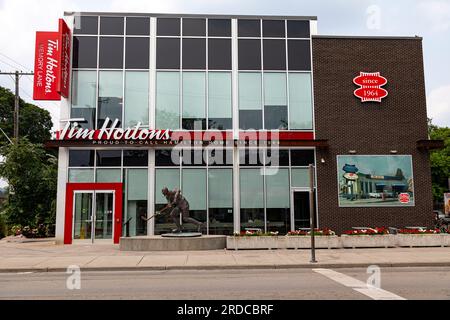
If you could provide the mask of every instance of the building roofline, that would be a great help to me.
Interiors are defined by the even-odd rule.
[[[420,40],[420,42],[423,38],[419,36],[353,36],[333,35],[312,35],[312,38],[327,39],[355,39],[380,40]]]
[[[146,17],[174,17],[197,18],[227,18],[258,19],[281,19],[304,20],[317,20],[317,16],[303,16],[281,15],[254,15],[214,14],[205,13],[199,14],[188,14],[166,13],[145,13],[123,12],[81,12],[65,11],[63,16],[72,16],[77,14],[81,15],[94,16],[123,16]]]

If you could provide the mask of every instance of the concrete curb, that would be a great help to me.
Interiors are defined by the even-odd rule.
[[[371,265],[376,265],[382,268],[409,267],[450,267],[450,262],[401,262],[397,263],[348,263],[344,264],[328,263],[314,263],[296,264],[276,265],[270,264],[248,265],[229,265],[189,266],[171,266],[121,267],[81,267],[81,271],[91,272],[94,271],[102,272],[115,271],[154,271],[185,270],[189,271],[200,270],[233,270],[256,269],[303,269],[326,268],[338,269],[341,268],[365,268]],[[67,268],[6,268],[0,269],[0,273],[27,273],[66,272]]]

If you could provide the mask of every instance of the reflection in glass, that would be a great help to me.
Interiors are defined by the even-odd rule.
[[[260,171],[260,169],[244,169],[240,168],[240,210],[241,230],[245,230],[247,228],[257,228],[264,232],[265,228],[264,221],[264,201],[263,180],[263,176]]]
[[[206,107],[206,95],[205,72],[183,72],[183,95],[182,99],[183,103],[183,129],[205,129]],[[196,124],[201,128],[195,127],[195,122],[200,122]]]
[[[209,234],[220,234],[229,235],[233,234],[233,183],[232,185],[233,175],[232,169],[209,169],[208,173],[209,203]]]
[[[156,81],[156,128],[165,129],[179,129],[180,125],[179,121],[180,119],[180,80],[179,72],[157,72]]]
[[[290,129],[312,129],[312,114],[311,79],[311,75],[308,73],[289,73],[289,113]]]
[[[232,128],[232,100],[231,77],[231,73],[225,72],[208,72],[208,106],[209,128],[223,130]]]
[[[289,175],[289,169],[266,169],[267,174],[266,175],[266,205],[267,227],[267,231],[277,231],[281,234],[286,234],[290,229],[290,198]]]
[[[147,218],[148,183],[148,169],[126,169],[124,183],[125,181],[125,219],[124,223],[128,222],[128,226],[125,226],[129,232],[128,236],[145,235],[147,234],[147,222],[140,217]]]
[[[127,71],[125,74],[125,94],[124,127],[133,127],[139,122],[143,125],[148,125],[149,117],[149,72],[135,72]]]
[[[118,119],[119,120],[117,128],[122,126],[122,113],[123,77],[123,73],[120,71],[99,71],[99,87],[98,110],[97,128],[101,128],[107,117],[111,120],[108,126],[109,128],[114,120]]]
[[[93,197],[93,193],[75,193],[74,198],[74,214],[73,237],[75,239],[91,239],[92,227],[92,215]]]
[[[97,76],[95,71],[73,71],[72,80],[72,95],[71,118],[81,118],[85,119],[85,122],[79,122],[79,126],[82,128],[93,129],[95,125],[96,92],[96,78]]]
[[[157,168],[159,169],[155,169],[155,211],[160,210],[167,204],[167,201],[163,195],[162,196],[161,190],[166,186],[169,190],[173,190],[176,188],[180,189],[180,169],[161,169]],[[169,232],[176,227],[172,221],[170,217],[170,211],[165,214],[157,217],[155,217],[155,234],[159,234]]]
[[[206,202],[206,197],[207,193],[206,186],[206,169],[183,169],[182,172],[182,193],[186,199],[189,203],[189,215],[198,221],[203,222],[207,221]],[[183,230],[188,231],[197,231],[197,227],[194,225],[189,223],[183,224]]]

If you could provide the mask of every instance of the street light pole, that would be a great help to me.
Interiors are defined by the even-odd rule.
[[[309,166],[309,196],[310,218],[310,223],[311,245],[311,258],[310,262],[313,263],[317,263],[317,261],[315,255],[315,238],[314,234],[315,228],[315,220],[314,199],[314,167],[311,163]]]

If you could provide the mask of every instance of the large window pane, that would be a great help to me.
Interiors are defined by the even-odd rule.
[[[146,229],[147,223],[142,218],[147,218],[148,181],[148,169],[125,169],[125,209],[126,215],[125,222],[127,222],[128,220],[129,236],[146,235]]]
[[[309,182],[309,169],[307,168],[293,168],[295,169],[291,169],[291,181],[292,187],[309,187],[310,183]]]
[[[257,129],[262,129],[262,110],[240,110],[239,113],[239,128],[245,130],[252,129],[259,130]]]
[[[209,19],[208,22],[208,36],[230,37],[231,35],[231,20],[229,19]]]
[[[124,18],[122,17],[100,17],[100,34],[105,35],[123,35],[124,31]]]
[[[311,70],[311,62],[310,41],[308,40],[288,40],[288,65],[290,70]]]
[[[127,17],[126,22],[126,34],[129,35],[149,35],[150,33],[150,19],[146,17]]]
[[[267,227],[267,231],[277,231],[281,234],[286,234],[290,228],[290,197],[289,174],[289,169],[266,169],[266,205]]]
[[[310,164],[314,164],[314,150],[291,150],[291,166],[307,166]]]
[[[206,34],[206,20],[204,19],[188,18],[183,18],[183,36],[205,36]]]
[[[260,26],[260,20],[251,20],[239,19],[238,22],[238,36],[241,37],[260,37],[261,33]]]
[[[289,113],[290,129],[312,129],[312,109],[311,86],[311,75],[308,73],[289,73]]]
[[[83,128],[93,129],[95,125],[96,91],[96,80],[97,76],[95,71],[74,71],[72,78],[72,101],[71,118],[82,118],[86,121],[78,124]]]
[[[264,107],[265,117],[265,129],[288,129],[287,116],[286,82],[286,73],[264,73],[264,101],[265,109]]]
[[[264,205],[263,182],[263,176],[259,169],[240,169],[240,209],[241,229],[250,228],[258,228],[264,231]]]
[[[180,19],[178,18],[158,18],[157,21],[157,35],[160,36],[162,35],[167,36],[179,36],[180,34]]]
[[[69,169],[69,173],[68,180],[70,182],[94,182],[94,169]]]
[[[127,167],[147,167],[148,165],[148,150],[124,150],[123,153],[123,166]]]
[[[206,204],[207,202],[206,194],[207,196],[206,181],[207,178],[206,173],[206,169],[182,169],[182,193],[186,199],[189,203],[189,216],[201,222],[205,222],[207,218]],[[197,231],[197,226],[188,222],[183,225],[183,230],[190,231]]]
[[[98,17],[96,16],[83,16],[75,15],[74,18],[74,34],[91,34],[96,35],[98,32]]]
[[[97,37],[81,37],[73,36],[73,68],[97,68]]]
[[[180,93],[179,83],[180,81],[178,72],[157,72],[156,91],[156,127],[160,129],[179,129],[180,113],[180,103],[179,99]]]
[[[208,39],[208,70],[231,70],[231,39]]]
[[[263,20],[263,37],[285,37],[285,21],[283,20]]]
[[[121,169],[119,168],[117,169],[97,169],[96,174],[96,182],[103,183],[112,183],[110,182],[116,183],[121,182]]]
[[[104,167],[112,167],[121,166],[121,157],[122,153],[121,150],[97,150],[97,166]]]
[[[239,39],[238,42],[238,66],[239,70],[261,70],[261,41],[253,39]]]
[[[264,70],[286,70],[286,47],[285,40],[274,40],[272,39],[268,40],[264,39],[263,42],[263,50]]]
[[[157,38],[156,57],[156,65],[158,69],[180,69],[180,39],[176,38]]]
[[[69,167],[93,167],[94,165],[94,154],[95,156],[94,150],[69,150]]]
[[[208,72],[208,106],[209,128],[212,129],[218,129],[223,130],[232,128],[232,96],[231,73],[221,72]]]
[[[309,38],[310,36],[310,21],[308,20],[288,20],[287,23],[287,37],[290,38]]]
[[[123,44],[123,38],[109,37],[100,37],[99,60],[99,68],[123,69],[123,55],[124,51]]]
[[[233,174],[232,169],[210,169],[208,173],[209,205],[209,234],[232,234],[234,229],[233,226]]]
[[[239,75],[239,110],[262,110],[262,100],[261,96],[262,92],[261,87],[261,73],[248,73],[241,72]]]
[[[161,190],[165,187],[172,191],[180,188],[180,169],[155,169],[155,210],[160,210],[167,204],[167,200],[162,194]],[[169,232],[176,227],[171,218],[170,217],[170,211],[166,210],[164,215],[159,216],[155,218],[155,234],[159,234]]]
[[[125,121],[124,127],[130,127],[135,126],[139,122],[144,125],[147,125],[149,120],[148,116],[149,110],[149,76],[148,72],[126,72],[125,77],[125,106],[124,117],[125,115],[124,123]]]
[[[99,71],[99,87],[98,110],[97,128],[101,128],[107,116],[111,120],[109,126],[111,125],[111,121],[119,120],[118,126],[122,126],[122,115],[123,73],[119,71]]]
[[[127,37],[126,40],[126,56],[125,67],[128,69],[149,69],[149,38],[137,38]]]
[[[205,82],[205,72],[183,72],[183,95],[182,99],[183,103],[183,128],[193,130],[195,127],[194,121],[198,121],[202,125],[200,129],[205,129],[205,119],[206,115],[205,106],[206,93]]]
[[[183,69],[206,69],[206,39],[202,38],[198,39],[186,38],[183,41],[182,52],[183,50],[183,63],[182,65]]]

